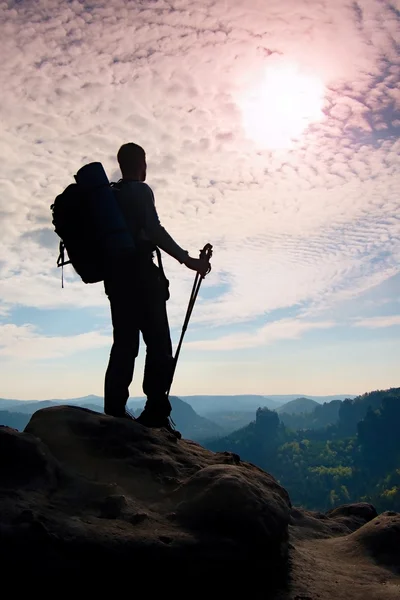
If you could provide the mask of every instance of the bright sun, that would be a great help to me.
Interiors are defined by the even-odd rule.
[[[324,95],[324,86],[317,78],[301,72],[297,66],[286,64],[275,64],[266,69],[263,79],[250,92],[243,95],[239,102],[243,117],[243,125],[247,136],[255,141],[258,145],[273,149],[289,147],[294,139],[299,137],[310,124],[319,120],[323,117],[322,111]]]

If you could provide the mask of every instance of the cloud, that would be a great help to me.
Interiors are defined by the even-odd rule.
[[[8,316],[10,312],[10,309],[11,308],[0,305],[0,318]]]
[[[388,328],[400,325],[400,315],[393,315],[389,316],[381,316],[368,318],[359,320],[354,323],[354,326],[359,327],[374,329],[381,328]]]
[[[213,272],[202,286],[216,289],[228,282],[222,293],[199,300],[192,318],[197,325],[214,327],[237,322],[250,322],[277,309],[304,306],[316,311],[344,297],[352,297],[399,272],[400,246],[399,154],[400,68],[397,50],[399,27],[393,2],[348,3],[343,0],[322,4],[299,0],[280,1],[238,0],[228,5],[222,0],[198,4],[188,0],[177,3],[152,2],[96,1],[91,4],[50,1],[3,3],[0,8],[0,25],[2,33],[0,179],[0,280],[3,311],[15,305],[48,309],[63,307],[107,307],[101,286],[85,286],[67,269],[65,290],[60,290],[60,272],[55,268],[57,237],[52,232],[49,205],[83,163],[101,159],[111,177],[118,176],[115,154],[120,144],[131,139],[145,145],[149,161],[149,183],[153,186],[161,220],[177,241],[194,255],[207,241],[214,244]],[[292,62],[321,80],[324,87],[324,118],[310,126],[290,148],[277,151],[260,147],[245,135],[238,97],[261,79],[271,60]],[[173,325],[179,323],[185,311],[193,274],[167,258],[172,294],[169,309]],[[240,345],[270,343],[275,334],[271,324],[261,333],[233,339]],[[313,323],[307,320],[300,325],[276,323],[277,332],[307,331]],[[223,337],[222,348],[228,347],[231,341]]]
[[[299,339],[304,334],[309,331],[317,329],[328,329],[334,327],[335,323],[331,321],[321,321],[317,322],[303,321],[299,319],[282,319],[265,325],[253,333],[240,333],[227,335],[216,339],[195,341],[187,343],[187,347],[198,350],[211,350],[224,351],[258,347],[268,345],[278,341]]]
[[[111,345],[111,337],[100,332],[94,331],[78,335],[64,336],[45,336],[33,326],[28,324],[19,326],[12,324],[4,324],[0,326],[0,356],[13,359],[37,361],[35,360],[64,358],[81,351],[86,351]]]

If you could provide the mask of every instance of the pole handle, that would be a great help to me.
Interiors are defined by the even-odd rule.
[[[205,259],[209,262],[212,256],[213,252],[213,246],[209,243],[207,243],[200,252],[200,259]],[[202,276],[202,280],[211,270],[211,265],[210,263],[209,268],[204,276]]]

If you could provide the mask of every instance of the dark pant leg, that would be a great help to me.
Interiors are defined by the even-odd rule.
[[[173,367],[172,345],[166,307],[165,292],[165,287],[159,275],[158,269],[153,267],[151,280],[147,287],[145,298],[140,314],[140,327],[146,347],[146,355],[143,385],[143,391],[147,397],[146,410],[168,416],[172,410],[167,395],[171,382]]]
[[[113,329],[113,343],[105,378],[104,409],[105,413],[117,416],[124,416],[126,403],[129,397],[129,387],[132,381],[135,362],[139,349],[139,327],[137,309],[132,294],[120,291],[109,294]]]

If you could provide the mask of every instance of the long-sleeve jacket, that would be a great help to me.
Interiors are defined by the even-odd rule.
[[[184,262],[189,253],[179,246],[161,224],[156,209],[154,195],[151,188],[145,182],[133,181],[120,181],[118,185],[117,200],[128,227],[136,243],[149,241],[180,262]]]

